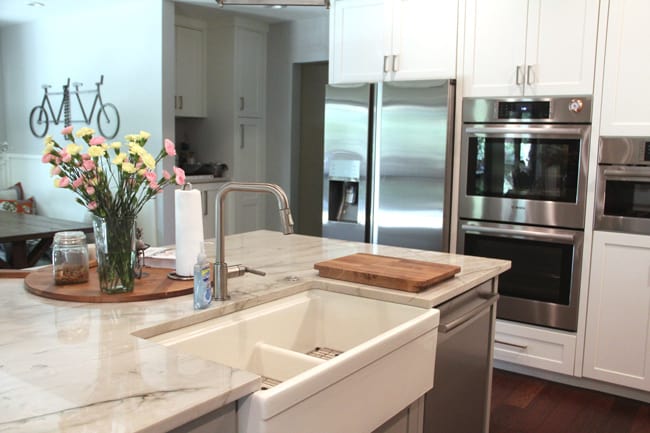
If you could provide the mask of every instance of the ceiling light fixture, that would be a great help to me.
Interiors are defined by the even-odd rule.
[[[274,6],[322,6],[329,8],[330,4],[330,0],[216,0],[219,6],[230,5],[251,5]]]
[[[32,2],[28,2],[27,5],[33,7],[45,7],[45,3],[44,3],[40,1],[30,1]]]

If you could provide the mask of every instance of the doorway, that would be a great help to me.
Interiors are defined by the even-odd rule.
[[[328,82],[328,62],[315,62],[299,64],[300,83],[299,88],[299,119],[297,181],[292,183],[297,189],[296,233],[321,237],[322,232],[322,220],[323,162],[323,152],[325,93],[325,89]]]

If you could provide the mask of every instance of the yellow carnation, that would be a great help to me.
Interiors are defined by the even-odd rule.
[[[49,154],[53,151],[54,147],[54,142],[52,141],[48,142],[46,142],[46,145],[44,149],[43,154]]]
[[[132,154],[139,155],[139,156],[146,152],[143,147],[139,145],[140,144],[134,142],[130,142],[129,145],[129,153]]]
[[[80,138],[88,136],[91,136],[95,134],[95,130],[91,129],[93,128],[86,127],[82,127],[75,133],[76,137]]]
[[[82,147],[74,143],[71,143],[66,146],[66,151],[71,155],[75,155],[80,153],[82,149]]]
[[[156,162],[154,157],[150,154],[148,152],[144,151],[141,157],[142,162],[144,163],[146,167],[150,169],[154,169],[155,167]]]
[[[137,169],[136,168],[131,162],[124,162],[122,165],[122,170],[127,173],[135,173]]]
[[[139,136],[146,141],[147,140],[150,138],[151,134],[145,131],[140,131]]]
[[[47,135],[44,140],[44,142],[46,145],[47,146],[52,145],[52,146],[54,145],[54,141],[51,135]]]
[[[118,141],[117,141],[110,144],[110,147],[114,149],[120,149],[122,143]]]
[[[121,165],[126,160],[127,156],[127,154],[123,153],[118,153],[112,161],[113,164],[117,165]]]
[[[105,151],[102,146],[90,146],[88,150],[88,154],[92,157],[99,157],[104,156],[105,152]]]

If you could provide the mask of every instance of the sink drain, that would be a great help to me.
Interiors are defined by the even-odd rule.
[[[306,353],[307,355],[326,360],[332,359],[344,352],[333,349],[324,347],[317,347],[314,349]]]

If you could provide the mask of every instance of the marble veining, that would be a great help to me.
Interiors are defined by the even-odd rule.
[[[191,295],[159,300],[128,303],[89,304],[50,300],[25,292],[22,279],[0,279],[0,432],[143,432],[166,431],[206,414],[259,389],[261,381],[257,375],[193,357],[145,340],[150,336],[314,288],[431,308],[507,270],[510,262],[505,261],[296,235],[287,236],[271,231],[259,231],[226,237],[226,261],[230,264],[243,264],[267,272],[265,278],[250,274],[228,281],[232,300],[212,303],[207,310],[193,311]],[[417,294],[321,278],[313,268],[313,263],[358,252],[365,252],[459,265],[462,271],[455,277]]]

